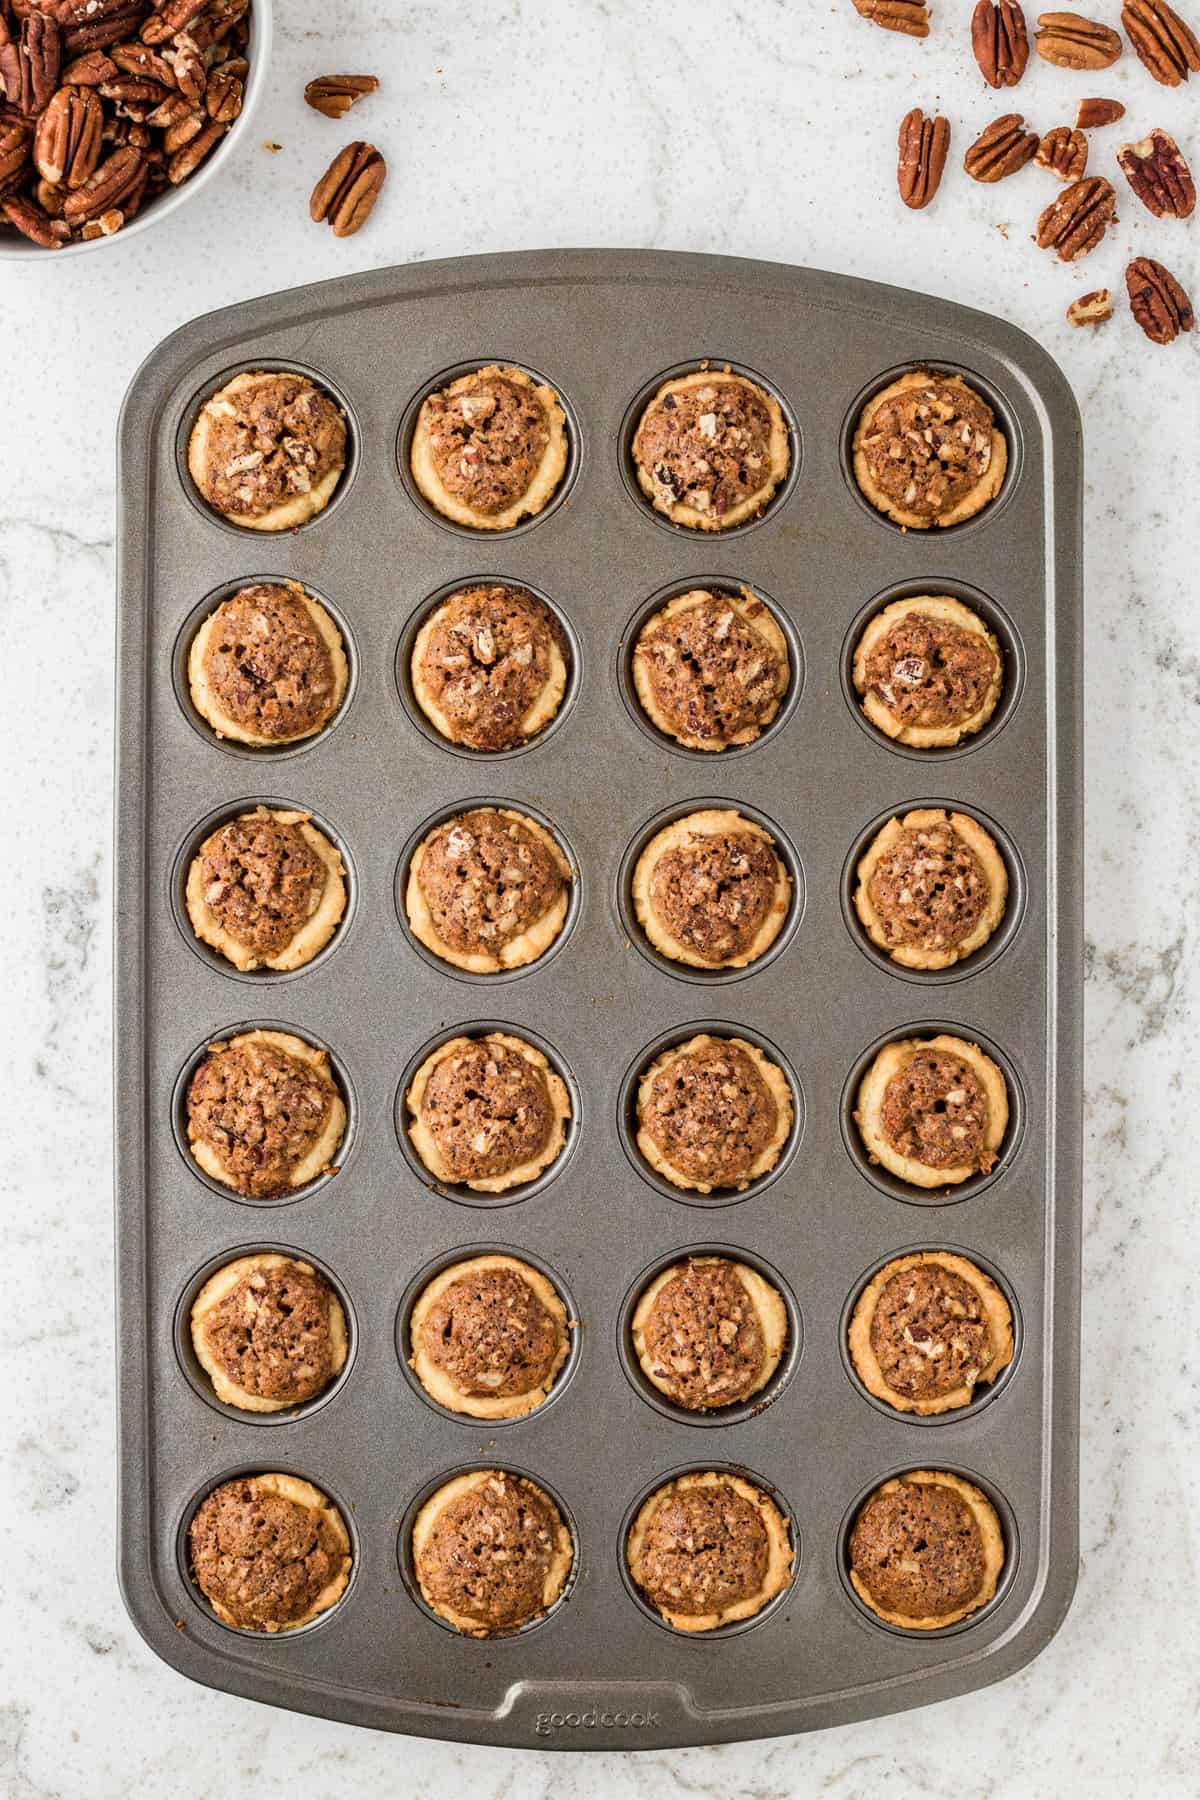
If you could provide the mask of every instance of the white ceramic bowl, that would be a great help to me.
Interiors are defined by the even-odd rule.
[[[82,253],[107,250],[157,225],[185,204],[219,174],[249,130],[266,85],[272,45],[272,0],[251,0],[249,43],[245,54],[249,63],[241,112],[219,144],[188,180],[156,197],[141,210],[133,221],[112,236],[71,242],[56,250],[46,250],[6,227],[0,237],[0,260],[14,260],[31,256],[50,262]]]

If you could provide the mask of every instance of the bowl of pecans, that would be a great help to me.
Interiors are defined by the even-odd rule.
[[[165,217],[214,177],[246,130],[265,83],[271,40],[270,0],[41,0],[0,0],[0,260],[47,251],[62,254],[86,250],[117,235],[128,238]]]

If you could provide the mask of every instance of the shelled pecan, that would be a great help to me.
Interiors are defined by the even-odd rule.
[[[366,222],[375,204],[387,174],[385,161],[374,146],[359,140],[345,146],[313,189],[310,204],[310,215],[314,222],[327,221],[337,237],[354,235]]]
[[[376,77],[368,75],[332,74],[313,79],[305,86],[304,97],[308,105],[329,118],[341,118],[361,99],[377,90],[379,83]]]
[[[1035,45],[1039,57],[1055,66],[1075,70],[1095,70],[1111,66],[1122,55],[1121,37],[1115,30],[1073,12],[1055,11],[1039,14]]]
[[[1075,261],[1092,252],[1099,244],[1109,226],[1116,222],[1116,195],[1111,185],[1104,177],[1089,177],[1067,186],[1039,217],[1035,239],[1039,247],[1053,249],[1061,262]]]
[[[965,153],[964,168],[971,178],[982,183],[995,183],[1015,173],[1033,159],[1039,148],[1038,133],[1026,130],[1023,116],[1010,113],[999,117],[990,123]]]
[[[1078,103],[1075,124],[1077,130],[1086,130],[1100,128],[1120,120],[1125,114],[1125,106],[1117,101],[1099,97],[1083,98]]]
[[[881,28],[921,38],[929,36],[929,8],[925,0],[852,0],[858,14]]]
[[[1104,323],[1112,317],[1112,300],[1109,288],[1101,288],[1089,292],[1073,300],[1068,306],[1066,314],[1069,324],[1079,327]]]
[[[1156,344],[1169,344],[1181,333],[1191,332],[1194,325],[1194,314],[1189,297],[1174,275],[1157,261],[1144,257],[1133,260],[1126,268],[1126,284],[1133,315],[1145,334]]]
[[[186,179],[219,142],[241,110],[248,67],[249,0],[165,0],[156,8],[143,0],[0,0],[0,196],[0,234],[9,227],[48,249],[74,239],[112,235],[132,219],[145,200]]]
[[[974,56],[985,81],[994,89],[1017,86],[1027,66],[1029,54],[1028,34],[1024,13],[1018,0],[979,0],[972,15],[971,34]]]
[[[1077,181],[1084,175],[1088,158],[1088,141],[1080,130],[1063,125],[1054,128],[1043,136],[1037,150],[1036,161],[1056,175],[1061,182]]]
[[[1190,26],[1163,0],[1125,0],[1121,14],[1122,25],[1139,59],[1159,83],[1173,87],[1187,81],[1190,73],[1200,72],[1200,40]]]
[[[1155,217],[1188,218],[1195,208],[1196,192],[1190,169],[1174,138],[1156,126],[1148,136],[1134,143],[1123,144],[1118,151],[1117,160],[1133,191]]]
[[[927,206],[937,192],[944,170],[950,142],[950,125],[941,115],[926,117],[920,108],[914,108],[903,119],[899,130],[897,179],[901,199],[909,209],[918,210]]]

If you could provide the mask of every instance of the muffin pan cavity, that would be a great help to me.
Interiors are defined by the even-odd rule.
[[[384,268],[224,310],[169,337],[134,379],[120,429],[116,1092],[122,1587],[135,1624],[160,1657],[198,1681],[263,1702],[409,1735],[528,1748],[665,1749],[816,1729],[948,1698],[1015,1674],[1049,1641],[1068,1607],[1075,1577],[1081,1100],[1081,475],[1075,402],[1050,359],[1011,326],[932,298],[796,268],[666,252],[558,251]],[[348,419],[348,466],[326,508],[293,532],[255,533],[218,518],[191,487],[186,446],[199,406],[238,371],[297,370],[334,396]],[[309,813],[346,868],[347,910],[323,948],[296,972],[245,971],[196,941],[185,901],[186,871],[205,836],[257,804]],[[337,1505],[353,1542],[350,1583],[334,1606],[294,1632],[236,1632],[191,1582],[188,1521],[220,1481],[271,1472],[307,1481]],[[332,618],[348,660],[341,705],[311,737],[260,746],[218,737],[192,701],[188,652],[216,606],[253,581],[294,582]],[[851,1595],[845,1548],[860,1503],[895,1473],[957,1472],[990,1497],[1005,1543],[996,1597],[943,1632],[895,1629]],[[892,376],[916,367],[957,371],[993,406],[1012,456],[999,495],[966,524],[903,532],[859,496],[848,458],[858,411]],[[1010,885],[1004,916],[977,952],[942,971],[903,967],[870,946],[852,906],[856,860],[881,824],[922,805],[979,819],[998,847]],[[326,1275],[348,1320],[347,1363],[306,1402],[270,1414],[223,1404],[193,1349],[189,1310],[206,1280],[232,1259],[279,1251]],[[786,425],[788,472],[757,515],[724,532],[671,521],[638,486],[630,445],[648,401],[706,361],[764,389]],[[877,1345],[854,1342],[871,1387],[927,1407],[970,1393],[964,1408],[919,1416],[871,1398],[849,1362],[846,1325],[863,1286],[913,1238],[968,1258],[1009,1300],[1015,1356],[992,1287],[976,1285],[997,1378],[982,1392],[963,1371],[985,1334],[969,1332],[940,1386],[904,1355],[902,1324],[952,1315],[953,1281],[889,1295]],[[297,607],[263,599],[215,643],[200,700],[226,726],[312,724],[338,685]],[[775,412],[706,399],[655,434],[650,488],[679,518],[765,495]],[[651,1604],[625,1561],[629,1529],[645,1499],[684,1476],[724,1470],[775,1501],[798,1556],[785,1589],[773,1516],[727,1510],[732,1577],[644,1527],[637,1552]],[[316,1292],[297,1281],[302,1324],[275,1326],[288,1293],[269,1283],[243,1386],[233,1379],[243,1316],[231,1306],[201,1345],[231,1403],[301,1393],[333,1369]],[[909,632],[870,673],[882,685],[899,664],[917,701],[890,705],[893,726],[944,739],[978,718],[982,728],[943,749],[900,746],[861,714],[853,652],[872,616],[924,594],[958,601],[997,639],[1004,676],[951,632]],[[267,833],[209,871],[208,912],[269,953],[317,881]],[[927,1189],[873,1165],[853,1119],[862,1074],[885,1044],[944,1032],[979,1046],[1003,1076],[1009,1111],[1000,1143],[997,1077],[926,1063],[874,1107],[876,1152],[921,1179],[913,1148],[969,1179]],[[439,1547],[422,1595],[411,1544],[420,1509],[453,1479],[507,1470],[519,1485],[451,1518],[483,1590],[495,1572],[468,1535],[486,1515],[534,1574],[471,1598]],[[559,480],[553,410],[543,443],[522,384],[447,422],[415,485],[408,458],[425,396],[491,364],[520,369],[558,394],[567,455]],[[200,1088],[210,1176],[188,1147],[188,1092],[210,1045],[260,1028],[327,1052],[346,1127],[318,1081],[276,1059],[208,1067]],[[761,598],[787,647],[788,686],[772,632],[721,632],[727,608],[673,618],[636,690],[633,647],[649,617],[692,590]],[[540,606],[455,609],[472,650],[440,638],[416,699],[411,653],[430,610],[464,587],[526,589],[561,626],[563,684]],[[409,1365],[413,1312],[431,1280],[488,1254],[517,1261],[422,1309],[420,1373]],[[407,905],[413,856],[439,826],[481,807],[510,811],[529,828],[440,838]],[[667,1268],[708,1254],[761,1278],[698,1277],[638,1319],[638,1301]],[[517,1063],[437,1053],[495,1032],[544,1057],[561,1089]],[[507,530],[464,527],[438,511],[518,507],[548,501]],[[548,1495],[570,1534],[530,1549],[542,1515],[520,1481]],[[907,932],[901,882],[880,881],[877,910]],[[242,882],[280,923],[273,931],[216,880]],[[420,1074],[432,1088],[417,1144],[406,1096]],[[448,445],[485,456],[485,478],[455,477]],[[451,1616],[527,1622],[477,1638]],[[222,1604],[210,1529],[200,1554]],[[670,1604],[673,1566],[691,1605]],[[491,466],[505,432],[513,468]]]

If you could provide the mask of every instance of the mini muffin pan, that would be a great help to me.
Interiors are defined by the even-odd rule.
[[[522,253],[382,270],[254,301],[195,321],[156,349],[131,386],[121,424],[116,1109],[122,1588],[135,1624],[161,1656],[195,1680],[281,1706],[430,1737],[553,1748],[653,1748],[788,1733],[901,1709],[980,1687],[1027,1664],[1064,1618],[1076,1575],[1081,1022],[1080,437],[1074,400],[1051,359],[1013,327],[936,299],[791,267],[664,252]],[[417,946],[403,918],[407,856],[438,819],[481,803],[512,806],[553,829],[573,867],[571,913],[550,954],[502,977],[465,977]],[[338,1168],[283,1201],[247,1202],[203,1177],[186,1149],[185,1085],[206,1043],[262,1023],[327,1047],[350,1114]],[[1017,1356],[994,1391],[960,1412],[923,1420],[892,1413],[863,1393],[843,1348],[849,1309],[871,1271],[911,1248],[956,1248],[993,1274],[1013,1304]],[[351,904],[329,947],[302,972],[244,977],[192,941],[180,898],[188,851],[215,820],[280,797],[318,819],[343,853]],[[570,642],[570,687],[559,718],[519,754],[491,756],[443,744],[413,704],[405,658],[417,621],[452,587],[497,579],[526,585],[556,609]],[[462,1257],[502,1248],[550,1273],[573,1313],[572,1355],[546,1405],[499,1426],[437,1408],[404,1367],[406,1324],[421,1278]],[[507,1638],[466,1640],[428,1613],[413,1579],[408,1531],[422,1499],[457,1472],[490,1464],[527,1475],[555,1498],[575,1537],[573,1574],[552,1612]],[[509,533],[469,533],[431,514],[409,481],[403,456],[420,398],[458,372],[498,360],[534,370],[561,394],[571,439],[567,476],[546,512]],[[574,1110],[566,1152],[533,1183],[493,1198],[436,1184],[406,1147],[405,1081],[437,1041],[498,1026],[539,1045],[567,1080]],[[352,686],[326,730],[276,753],[221,742],[189,703],[185,654],[202,617],[239,584],[276,576],[303,582],[343,629]],[[739,1470],[772,1494],[790,1523],[794,1584],[753,1620],[705,1636],[680,1634],[650,1612],[624,1570],[624,1534],[643,1497],[676,1474],[711,1468]],[[629,641],[651,609],[691,586],[745,586],[766,598],[789,637],[793,680],[777,720],[757,743],[728,755],[686,752],[648,725],[631,688]],[[186,1528],[199,1502],[223,1478],[272,1469],[306,1477],[340,1504],[353,1538],[354,1574],[342,1601],[310,1626],[271,1637],[229,1630],[189,1579]],[[345,406],[351,442],[346,475],[327,512],[295,532],[267,538],[212,517],[191,490],[184,450],[197,407],[238,369],[302,368]],[[705,804],[733,807],[771,828],[795,884],[787,925],[761,965],[711,975],[665,962],[644,941],[628,898],[629,869],[652,827]],[[725,535],[673,529],[641,498],[628,458],[640,406],[667,376],[706,360],[746,371],[778,396],[791,433],[792,470],[761,518]],[[207,1273],[251,1248],[287,1250],[327,1272],[351,1321],[351,1357],[331,1391],[293,1413],[245,1416],[215,1401],[190,1350],[186,1309]],[[1002,848],[1013,884],[1008,917],[985,951],[937,977],[893,966],[866,942],[851,907],[855,854],[890,815],[930,803],[977,812]],[[658,1050],[704,1030],[757,1042],[791,1080],[796,1122],[777,1166],[741,1193],[683,1194],[639,1158],[631,1115],[637,1076]],[[960,1625],[926,1634],[885,1626],[852,1593],[845,1546],[858,1504],[890,1475],[921,1467],[959,1472],[993,1498],[1008,1550],[997,1597]],[[906,367],[959,371],[993,404],[1012,453],[1003,491],[977,518],[947,531],[902,532],[860,500],[847,452],[862,401]],[[699,1250],[742,1257],[779,1285],[793,1337],[772,1384],[749,1404],[694,1418],[647,1389],[626,1337],[638,1291],[666,1262]],[[950,1192],[909,1189],[866,1161],[852,1118],[856,1080],[882,1042],[944,1029],[980,1042],[1007,1075],[1013,1116],[997,1169]],[[957,594],[996,630],[1006,655],[1005,692],[991,722],[951,752],[911,752],[864,722],[848,677],[858,631],[889,600],[925,592]]]

